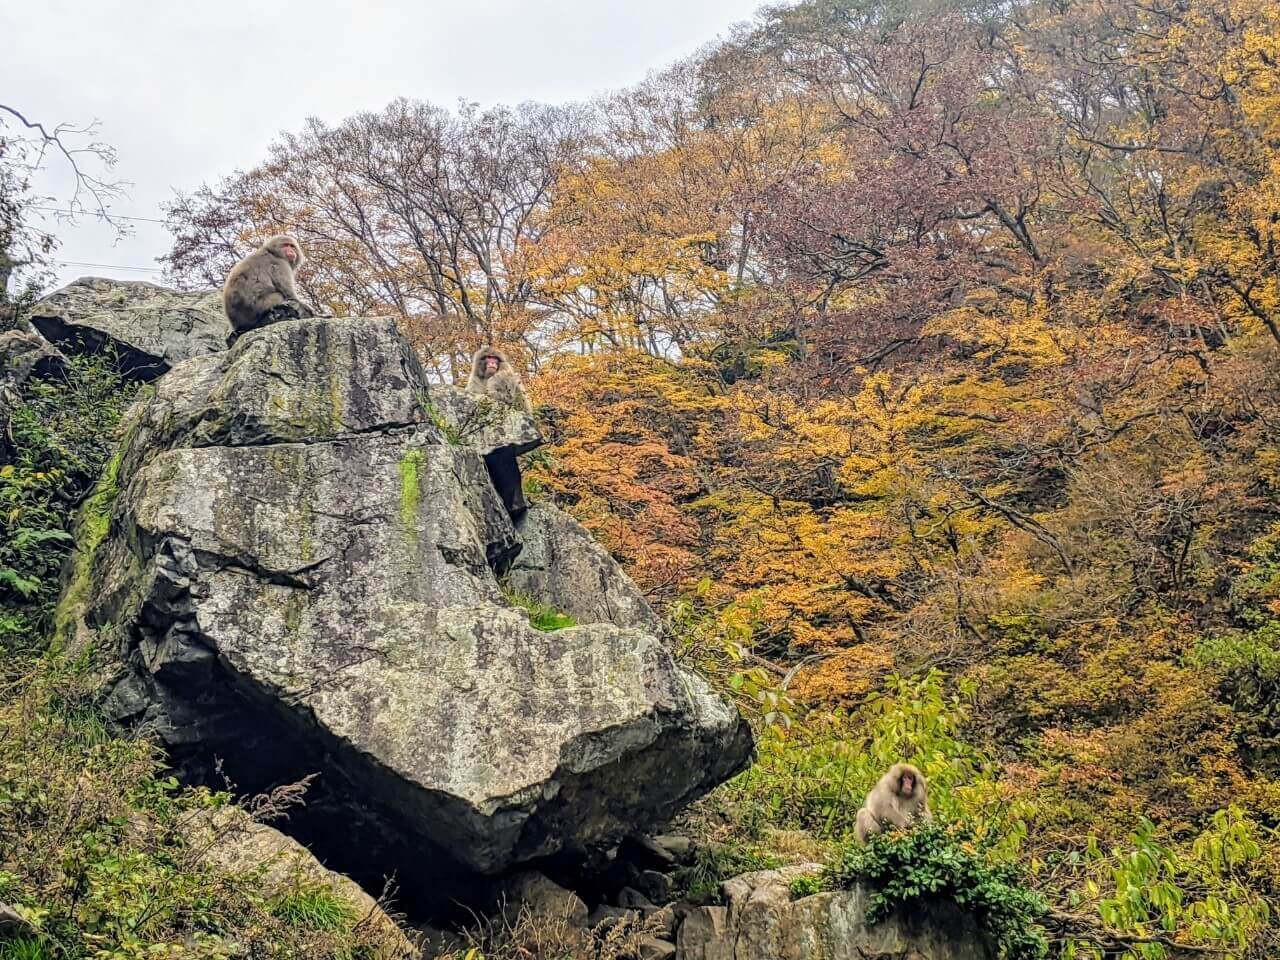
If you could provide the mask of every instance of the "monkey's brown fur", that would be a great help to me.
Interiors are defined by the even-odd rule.
[[[908,829],[917,822],[931,820],[931,813],[928,806],[926,781],[920,770],[911,764],[897,763],[884,774],[870,793],[856,817],[855,832],[858,842],[864,845],[869,837],[892,828]],[[911,789],[904,792],[903,780],[908,777],[912,779]]]
[[[474,395],[490,397],[494,401],[527,413],[531,408],[522,388],[520,380],[503,351],[494,347],[486,347],[476,352],[473,358],[470,377],[465,391]],[[484,360],[489,357],[495,357],[498,362],[498,370],[492,374],[486,374],[483,369]]]
[[[269,239],[260,248],[238,263],[229,274],[223,292],[225,310],[233,328],[232,339],[252,329],[282,320],[314,317],[315,313],[298,299],[294,283],[295,272],[306,261],[302,249],[294,237],[279,234]],[[298,255],[292,264],[284,251],[291,244]]]

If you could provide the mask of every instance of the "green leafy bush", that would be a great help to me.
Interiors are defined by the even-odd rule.
[[[819,893],[825,889],[822,876],[818,874],[806,874],[793,879],[789,887],[792,899],[799,899]]]
[[[10,413],[9,426],[15,450],[13,461],[0,468],[0,650],[36,644],[47,626],[58,591],[59,572],[73,542],[69,529],[76,508],[101,475],[113,448],[119,418],[137,391],[137,385],[121,378],[107,356],[72,357],[65,376],[32,382]]]
[[[842,840],[852,834],[857,811],[869,790],[892,764],[906,759],[920,766],[928,779],[930,806],[945,819],[958,820],[983,815],[984,833],[996,838],[1002,857],[1013,858],[1026,832],[1022,805],[994,801],[1000,798],[995,766],[986,755],[964,739],[960,730],[967,719],[971,689],[963,684],[953,692],[947,689],[945,675],[936,670],[918,678],[889,677],[884,692],[870,696],[856,712],[813,713],[788,729],[770,725],[758,739],[758,762],[717,794],[718,801],[734,808],[730,815],[741,822],[784,829],[806,830],[820,838]]]
[[[844,889],[862,881],[874,889],[868,906],[868,920],[873,923],[901,909],[929,900],[951,900],[976,919],[982,930],[991,938],[1002,960],[1036,960],[1046,955],[1049,946],[1037,922],[1049,911],[1044,898],[1022,885],[1020,872],[1012,865],[992,863],[977,838],[965,829],[935,822],[906,833],[883,834],[873,838],[865,847],[847,843],[823,874],[823,885],[829,889]]]

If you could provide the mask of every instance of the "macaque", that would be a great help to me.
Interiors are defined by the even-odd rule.
[[[918,768],[910,764],[899,763],[892,766],[871,791],[856,818],[855,833],[859,844],[865,844],[870,836],[892,829],[909,829],[917,822],[931,820],[931,813],[928,807],[926,781]]]
[[[297,270],[306,261],[301,248],[293,236],[279,235],[269,239],[256,251],[238,263],[230,272],[224,288],[224,306],[233,329],[231,343],[244,332],[284,320],[315,317],[315,313],[297,298],[294,281]]]
[[[487,396],[496,402],[529,413],[530,407],[518,377],[505,354],[497,348],[490,347],[479,350],[474,356],[471,375],[465,391],[476,396]]]

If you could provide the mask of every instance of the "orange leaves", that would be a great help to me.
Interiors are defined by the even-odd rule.
[[[821,704],[836,704],[844,702],[858,702],[868,694],[878,689],[884,676],[892,670],[894,663],[893,653],[881,646],[869,644],[856,644],[846,649],[839,650],[798,673],[790,689],[795,698]]]

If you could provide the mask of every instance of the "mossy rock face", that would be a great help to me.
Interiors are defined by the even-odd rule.
[[[142,726],[159,738],[186,779],[221,784],[223,771],[245,792],[321,774],[287,827],[327,861],[374,888],[394,872],[405,902],[426,909],[464,896],[467,882],[540,857],[584,857],[670,815],[743,767],[753,747],[747,726],[732,707],[674,661],[656,634],[592,616],[551,634],[539,631],[504,599],[492,568],[520,549],[517,535],[485,468],[486,451],[447,435],[429,414],[429,404],[458,390],[429,385],[390,320],[319,320],[279,323],[245,335],[230,352],[181,364],[128,416],[129,441],[116,460],[117,497],[79,596],[87,625],[115,646],[120,668],[105,707],[118,723]],[[537,432],[524,414],[509,434],[520,445]]]

